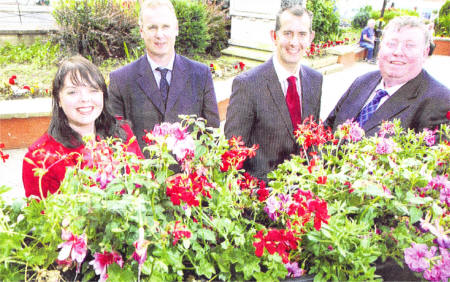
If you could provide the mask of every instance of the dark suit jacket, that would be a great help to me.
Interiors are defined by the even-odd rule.
[[[440,124],[449,122],[446,118],[446,114],[450,109],[450,90],[430,76],[424,69],[419,75],[405,84],[392,95],[389,99],[384,102],[363,126],[366,136],[371,136],[376,135],[383,120],[401,119],[401,127],[413,129],[417,132],[421,131],[425,128],[433,129]],[[326,120],[326,125],[331,126],[334,132],[337,128],[337,126],[343,123],[348,119],[356,118],[371,94],[382,79],[379,71],[373,71],[357,78],[346,92],[341,98]]]
[[[242,136],[243,140],[247,146],[260,144],[255,157],[244,162],[244,168],[252,175],[265,180],[268,173],[290,156],[299,152],[293,132],[293,128],[283,92],[273,65],[272,58],[263,64],[251,70],[236,77],[233,82],[232,93],[227,111],[227,116],[225,126],[225,134],[227,138],[234,136]],[[300,75],[302,94],[302,120],[311,115],[318,119],[320,110],[323,75],[308,67],[301,65]]]
[[[146,145],[142,138],[145,134],[143,130],[152,131],[155,125],[164,122],[174,122],[179,121],[178,114],[195,115],[205,118],[208,126],[219,127],[220,123],[216,98],[211,73],[207,66],[188,59],[180,55],[175,56],[172,75],[166,108],[163,104],[161,94],[146,56],[142,57],[135,61],[119,69],[110,73],[110,81],[109,90],[111,107],[114,115],[121,116],[130,122],[134,133],[142,150]]]

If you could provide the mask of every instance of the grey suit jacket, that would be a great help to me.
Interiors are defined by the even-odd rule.
[[[401,127],[413,129],[417,132],[421,131],[425,128],[433,129],[440,124],[450,122],[446,118],[446,114],[450,109],[450,90],[430,76],[424,69],[419,75],[405,84],[392,95],[389,99],[384,102],[363,126],[366,136],[371,136],[376,135],[382,122],[388,120],[401,119]],[[325,123],[335,131],[339,125],[349,119],[356,118],[371,94],[382,79],[379,71],[373,71],[357,78],[339,101],[328,117]]]
[[[141,149],[147,145],[143,142],[144,130],[151,131],[155,125],[164,122],[174,122],[179,121],[178,115],[183,114],[195,115],[205,118],[208,126],[219,127],[220,123],[216,98],[211,74],[207,66],[188,59],[176,54],[166,108],[163,104],[161,95],[146,55],[131,63],[110,73],[110,83],[109,87],[110,103],[113,114],[122,117],[130,122],[134,133],[137,137]]]
[[[291,122],[289,111],[286,104],[284,95],[275,70],[272,59],[251,70],[236,77],[233,82],[232,93],[227,111],[227,116],[225,126],[225,134],[228,139],[234,136],[242,136],[243,140],[247,146],[260,144],[255,157],[246,161],[243,166],[249,173],[261,179],[267,180],[267,173],[274,169],[292,154],[298,153],[299,149],[293,133],[294,129]],[[311,115],[319,119],[323,78],[321,74],[305,65],[300,67],[300,75],[302,94],[302,120]]]

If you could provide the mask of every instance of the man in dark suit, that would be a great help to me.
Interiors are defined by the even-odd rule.
[[[142,3],[140,17],[140,32],[146,47],[146,55],[131,63],[115,71],[111,72],[109,89],[111,106],[114,114],[122,117],[130,122],[141,148],[146,145],[142,138],[145,134],[143,130],[152,131],[155,125],[164,122],[174,122],[179,121],[178,114],[193,114],[206,119],[208,126],[218,127],[220,123],[216,98],[211,73],[207,66],[188,59],[175,53],[175,40],[178,33],[178,24],[174,8],[169,0],[149,0]]]
[[[349,119],[353,119],[359,122],[367,136],[373,136],[379,131],[379,127],[383,121],[399,119],[403,128],[409,128],[419,132],[425,128],[432,129],[443,123],[450,123],[445,116],[450,109],[450,90],[430,76],[422,67],[428,55],[430,36],[426,26],[416,17],[397,17],[389,22],[384,30],[378,56],[379,64],[379,71],[370,72],[356,79],[339,101],[326,120],[326,124],[336,130],[337,126]]]
[[[246,161],[243,166],[249,173],[263,180],[267,180],[267,174],[291,155],[300,152],[293,133],[297,125],[311,115],[318,120],[320,111],[322,80],[322,75],[309,67],[300,64],[301,59],[313,40],[314,36],[312,29],[312,14],[299,5],[281,9],[276,18],[276,28],[270,32],[275,47],[274,56],[263,64],[235,78],[232,87],[232,93],[227,111],[227,116],[225,126],[225,134],[227,138],[234,136],[242,136],[243,140],[248,147],[258,143],[259,147],[255,157]]]

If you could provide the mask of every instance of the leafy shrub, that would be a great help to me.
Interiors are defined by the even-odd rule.
[[[208,23],[206,5],[199,1],[174,0],[173,3],[178,20],[179,28],[179,34],[176,40],[175,48],[177,53],[183,54],[188,56],[201,53],[205,53],[206,48],[209,44],[210,37],[208,33]]]
[[[217,3],[207,3],[206,9],[207,13],[208,20],[207,24],[208,28],[209,42],[208,46],[206,48],[206,53],[215,56],[220,56],[220,51],[224,49],[228,46],[228,41],[230,37],[231,21],[228,14],[229,9],[224,8],[224,4],[219,5],[218,1],[214,1]]]
[[[13,63],[17,63],[21,64],[26,63],[32,63],[41,66],[52,65],[58,61],[59,48],[59,44],[53,44],[49,41],[46,42],[37,40],[30,46],[26,46],[25,44],[13,45],[7,42],[6,45],[0,48],[0,65],[3,65]]]
[[[384,13],[383,17],[381,20],[380,18],[381,12],[382,11],[372,11],[370,14],[370,18],[376,19],[380,19],[382,22],[382,26],[384,27],[391,20],[396,17],[401,16],[414,16],[419,17],[419,16],[418,12],[412,10],[404,9],[386,9]]]
[[[97,63],[107,58],[125,56],[124,41],[130,46],[137,45],[136,37],[132,35],[131,31],[137,24],[137,18],[134,7],[130,2],[123,2],[119,0],[110,1],[108,0],[70,0],[61,2],[55,8],[53,15],[60,27],[60,31],[56,36],[55,40],[61,43],[63,48],[72,53],[78,53],[86,57],[91,57]]]
[[[439,12],[439,16],[435,21],[435,31],[437,36],[448,37],[450,36],[450,1],[446,1],[446,2],[441,8]]]
[[[328,40],[330,34],[341,35],[341,32],[339,26],[339,16],[336,12],[334,8],[334,1],[330,0],[319,0],[315,1],[307,1],[307,9],[314,14],[313,24],[313,29],[315,32],[315,42]]]
[[[364,28],[370,18],[370,14],[372,10],[372,7],[368,5],[369,6],[361,7],[360,9],[356,14],[353,19],[352,22],[352,27],[357,28]]]

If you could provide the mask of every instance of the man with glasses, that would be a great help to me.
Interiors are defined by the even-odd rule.
[[[375,135],[378,131],[382,121],[399,119],[403,128],[409,128],[419,132],[426,128],[433,130],[441,124],[445,123],[449,124],[450,98],[450,90],[430,76],[422,67],[428,55],[430,38],[430,33],[425,25],[416,17],[409,16],[393,18],[384,29],[378,56],[379,70],[368,73],[357,78],[339,101],[326,120],[326,124],[336,130],[337,126],[349,119],[355,119],[365,131],[368,136]]]

